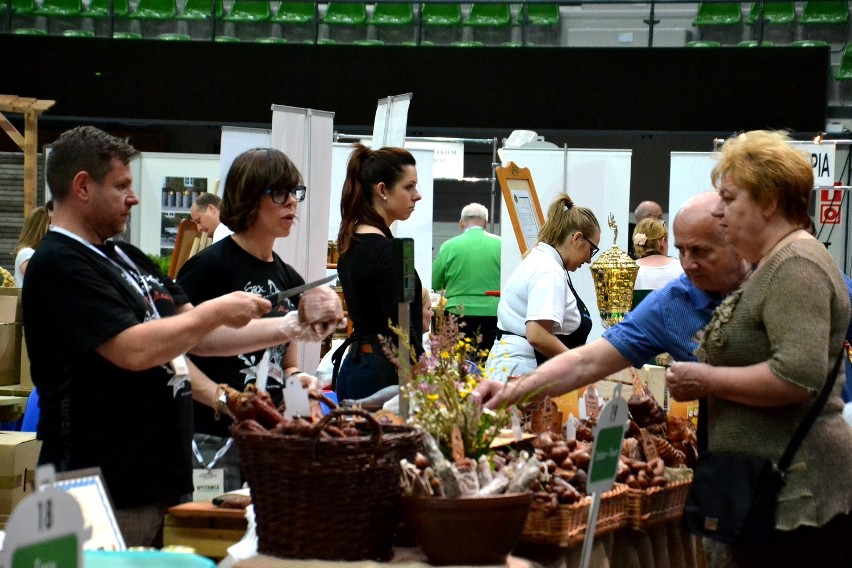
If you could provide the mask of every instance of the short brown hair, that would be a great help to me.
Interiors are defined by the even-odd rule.
[[[295,165],[283,152],[272,148],[255,148],[239,154],[232,163],[227,174],[220,212],[220,221],[236,233],[244,231],[253,225],[256,220],[261,197],[267,189],[291,189],[302,184],[302,177]]]
[[[98,183],[102,183],[113,167],[112,159],[116,159],[125,165],[140,154],[133,146],[93,126],[80,126],[64,132],[51,144],[46,167],[46,177],[53,199],[60,203],[67,197],[73,180],[79,172],[85,171]]]
[[[751,196],[754,201],[762,206],[767,206],[776,198],[780,211],[789,222],[801,226],[806,226],[809,218],[808,207],[814,184],[813,169],[807,153],[791,144],[791,138],[787,132],[781,131],[756,130],[737,135],[726,140],[717,154],[718,161],[711,173],[711,181],[718,191],[726,177]]]

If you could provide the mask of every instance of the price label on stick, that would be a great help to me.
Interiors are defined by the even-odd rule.
[[[621,385],[617,383],[612,398],[600,410],[596,427],[587,483],[587,492],[593,496],[593,501],[589,511],[586,533],[581,558],[581,566],[586,567],[590,566],[591,551],[602,493],[610,489],[615,479],[620,456],[622,442],[627,423],[628,410],[627,403],[621,396]]]

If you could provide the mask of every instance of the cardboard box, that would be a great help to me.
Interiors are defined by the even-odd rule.
[[[0,322],[5,323],[22,321],[21,288],[4,287],[0,287]]]
[[[35,387],[31,377],[31,368],[26,345],[25,337],[23,335],[21,345],[20,372],[20,385],[31,390]]]
[[[10,515],[15,506],[25,497],[32,492],[35,478],[35,471],[41,446],[41,441],[35,439],[35,433],[0,431],[0,515]]]
[[[0,385],[4,386],[7,385],[19,384],[21,381],[21,360],[22,338],[22,323],[11,322],[9,323],[0,323]]]

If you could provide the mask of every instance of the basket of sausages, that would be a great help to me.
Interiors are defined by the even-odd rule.
[[[252,496],[257,526],[258,552],[284,558],[336,560],[387,560],[392,556],[394,535],[400,519],[400,459],[413,459],[421,443],[421,434],[417,429],[406,426],[380,424],[370,413],[354,409],[335,409],[323,417],[319,407],[319,396],[313,397],[311,416],[286,419],[265,393],[228,391],[228,406],[236,418],[231,430],[238,448]]]

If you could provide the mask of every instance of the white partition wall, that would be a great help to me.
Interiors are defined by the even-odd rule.
[[[417,163],[418,189],[423,198],[417,204],[414,212],[408,220],[394,225],[391,229],[396,237],[410,237],[414,239],[415,247],[415,267],[424,287],[431,287],[433,204],[433,150],[409,149]],[[332,154],[331,185],[328,233],[328,239],[336,241],[341,219],[340,204],[347,163],[352,151],[352,144],[334,143]]]
[[[236,156],[249,149],[261,147],[270,147],[271,133],[269,129],[261,129],[227,126],[222,126],[220,142],[220,172],[219,176],[220,184],[217,193],[219,197],[223,196],[225,180],[229,169]]]
[[[690,197],[702,192],[713,190],[710,174],[715,164],[712,152],[671,152],[670,173],[669,198],[668,209],[669,231],[671,231],[674,218],[677,212]],[[674,238],[670,236],[669,256],[679,258],[678,252],[674,245]]]
[[[308,282],[322,277],[326,272],[328,220],[332,161],[333,113],[278,105],[273,105],[271,146],[287,154],[299,170],[308,189],[306,199],[298,207],[298,222],[287,239],[277,239],[274,249],[284,261],[293,266]],[[320,343],[305,343],[300,345],[300,365],[306,369],[316,369],[320,361]]]
[[[500,153],[504,165],[510,161],[521,167],[529,168],[543,212],[546,218],[548,207],[560,192],[567,192],[578,205],[589,207],[595,214],[601,226],[600,248],[605,251],[613,245],[613,233],[606,224],[610,213],[614,214],[618,228],[618,238],[616,244],[623,250],[627,250],[631,164],[631,150],[511,149],[503,148]],[[501,199],[501,228],[502,244],[501,267],[501,284],[505,284],[509,276],[521,261],[520,250],[505,205]],[[604,331],[599,318],[593,278],[587,264],[571,275],[575,289],[592,314],[593,327],[588,341],[596,339]]]

